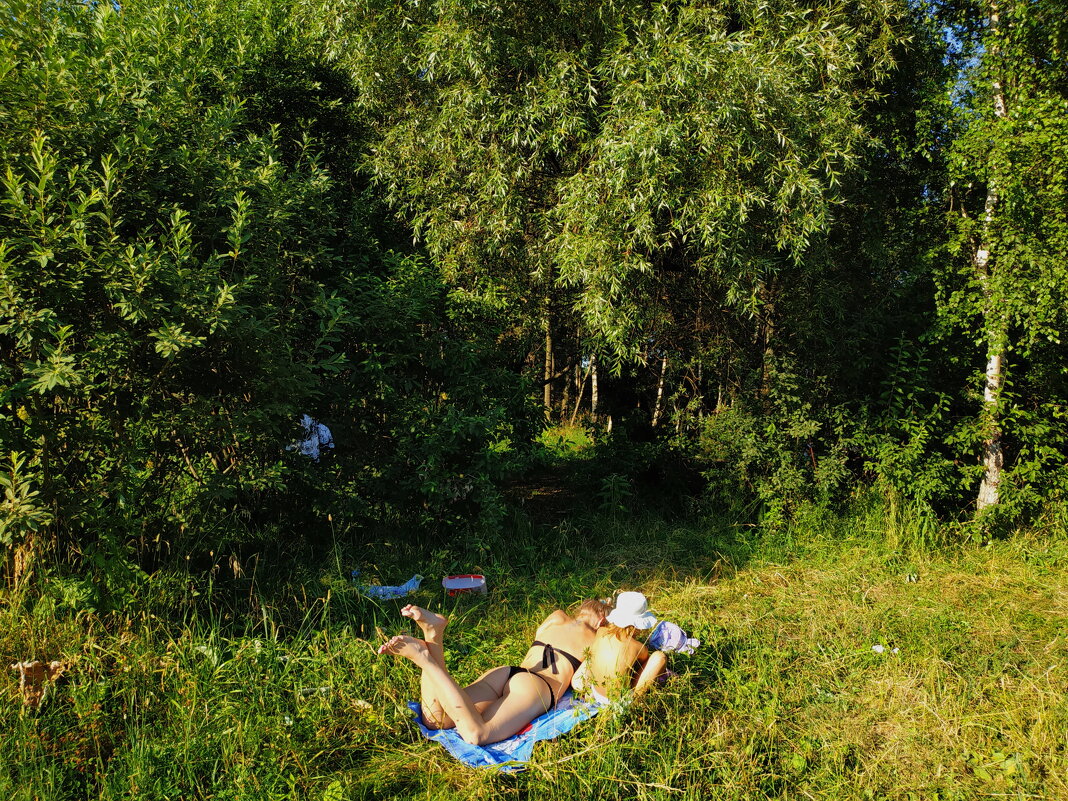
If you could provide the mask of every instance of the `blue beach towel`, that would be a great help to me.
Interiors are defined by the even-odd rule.
[[[420,704],[413,702],[408,704],[423,735],[428,739],[438,742],[453,756],[468,766],[482,768],[495,768],[504,772],[524,770],[524,763],[530,760],[535,742],[539,740],[552,739],[568,732],[576,725],[596,715],[603,707],[575,698],[568,692],[553,709],[537,718],[517,734],[503,741],[486,746],[478,746],[467,743],[457,734],[455,729],[431,730],[422,725]]]

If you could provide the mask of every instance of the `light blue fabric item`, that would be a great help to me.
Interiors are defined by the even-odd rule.
[[[382,586],[372,585],[358,586],[359,592],[368,597],[383,599],[391,599],[403,597],[418,589],[422,579],[422,575],[416,575],[401,585],[386,585]],[[359,574],[359,570],[354,570],[351,577],[355,580]]]
[[[330,428],[305,414],[301,416],[302,438],[299,442],[287,446],[286,450],[298,449],[302,454],[311,458],[315,461],[319,461],[322,449],[334,449],[335,445]]]
[[[687,633],[675,624],[667,621],[661,621],[648,638],[647,647],[651,650],[658,650],[666,652],[676,652],[684,654],[692,654],[696,648],[700,646],[700,641],[689,637]]]
[[[534,743],[539,740],[552,739],[568,732],[576,725],[596,715],[602,707],[573,697],[572,693],[568,691],[553,709],[539,717],[513,737],[488,746],[478,746],[467,743],[458,735],[455,729],[433,730],[426,728],[422,723],[420,703],[412,702],[408,704],[423,735],[428,739],[438,742],[453,756],[468,766],[480,768],[492,768],[505,772],[522,771],[532,755]]]

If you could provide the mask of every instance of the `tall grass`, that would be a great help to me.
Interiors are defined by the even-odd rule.
[[[216,586],[207,604],[207,578],[180,575],[151,582],[135,613],[103,615],[61,607],[36,609],[30,596],[4,596],[0,616],[0,651],[6,659],[67,659],[72,667],[37,711],[21,705],[13,672],[3,685],[0,796],[20,801],[86,798],[191,799],[528,798],[891,799],[1068,798],[1068,639],[1064,635],[1068,604],[1068,542],[1046,531],[949,551],[887,546],[887,519],[865,506],[845,517],[812,510],[791,528],[768,532],[709,519],[682,523],[662,519],[574,518],[548,529],[519,522],[498,542],[421,554],[416,546],[341,548],[316,571],[266,583]],[[418,692],[412,665],[375,656],[380,635],[408,629],[397,612],[404,601],[378,602],[360,597],[342,574],[352,565],[388,584],[418,570],[429,578],[411,600],[449,613],[447,659],[461,682],[523,654],[539,618],[556,606],[622,589],[643,589],[661,615],[686,627],[704,642],[696,654],[672,661],[678,676],[619,715],[603,714],[557,741],[538,744],[530,771],[513,777],[469,770],[417,735],[404,703]],[[445,598],[436,578],[459,568],[487,573],[490,595]]]

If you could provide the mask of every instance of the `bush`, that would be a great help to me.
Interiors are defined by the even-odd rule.
[[[250,4],[199,0],[176,9],[136,2],[117,5],[62,2],[44,7],[16,3],[0,53],[0,141],[3,163],[0,209],[0,430],[9,500],[0,512],[0,542],[59,546],[62,555],[135,554],[144,564],[227,549],[292,529],[313,540],[334,512],[356,521],[408,518],[415,509],[417,524],[457,522],[474,508],[491,521],[502,513],[493,480],[495,444],[510,436],[524,408],[521,385],[486,359],[496,329],[478,309],[457,310],[436,271],[415,257],[386,250],[377,239],[394,236],[360,176],[362,127],[352,110],[352,85],[285,24],[289,7],[271,0]],[[316,464],[286,451],[301,412],[311,412],[337,430],[340,455],[330,464]]]

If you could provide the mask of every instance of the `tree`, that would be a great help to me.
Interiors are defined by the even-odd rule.
[[[374,0],[345,4],[307,0],[297,12],[302,26],[322,32],[332,56],[348,70],[379,130],[369,165],[391,203],[412,225],[453,285],[511,306],[534,347],[544,350],[540,378],[550,399],[555,332],[575,312],[585,341],[617,372],[623,362],[653,357],[647,342],[666,339],[663,332],[693,324],[692,305],[703,305],[702,327],[719,314],[754,321],[762,360],[774,353],[776,295],[811,263],[806,254],[828,230],[845,175],[854,170],[871,138],[861,123],[862,110],[878,95],[877,82],[889,72],[909,9],[895,0],[872,3],[650,3],[631,0],[565,4],[453,2],[399,6]]]
[[[1033,382],[1027,372],[1047,373],[1046,360],[1065,358],[1061,340],[1068,320],[1067,285],[1068,229],[1066,179],[1068,172],[1068,26],[1060,3],[1043,1],[989,0],[957,29],[958,36],[977,31],[969,43],[976,58],[964,76],[960,107],[962,134],[952,148],[951,165],[955,186],[952,211],[959,270],[944,281],[940,309],[950,323],[976,332],[975,340],[985,349],[983,389],[976,435],[980,444],[980,479],[976,507],[980,511],[1000,503],[1005,494],[1007,431],[1015,445],[1010,472],[1018,477],[1012,489],[1027,496],[1039,474],[1062,461],[1068,434],[1056,409],[1065,399],[1064,379]]]
[[[121,4],[17,4],[0,43],[0,454],[0,545],[55,553],[95,567],[202,554],[268,537],[290,525],[310,538],[331,513],[347,522],[392,519],[415,510],[438,522],[474,510],[492,520],[500,501],[489,479],[496,445],[525,410],[513,375],[497,368],[493,314],[450,298],[438,274],[409,253],[388,251],[397,238],[384,223],[359,167],[365,132],[347,75],[318,59],[315,44],[288,26],[289,5],[203,0],[177,10],[135,1]],[[304,410],[327,418],[344,452],[329,465],[313,466],[285,449]]]
[[[241,13],[223,2],[174,11],[136,2],[113,6],[65,3],[22,5],[2,41],[0,236],[0,439],[25,483],[32,478],[36,504],[48,512],[48,545],[122,562],[129,544],[161,555],[185,532],[226,529],[237,539],[240,504],[279,485],[284,470],[280,448],[297,410],[317,396],[320,375],[339,367],[333,350],[338,304],[315,272],[335,259],[334,185],[310,142],[286,143],[284,160],[277,127],[256,129],[244,112],[241,79],[253,65],[257,46],[269,46],[274,5],[266,3]]]

